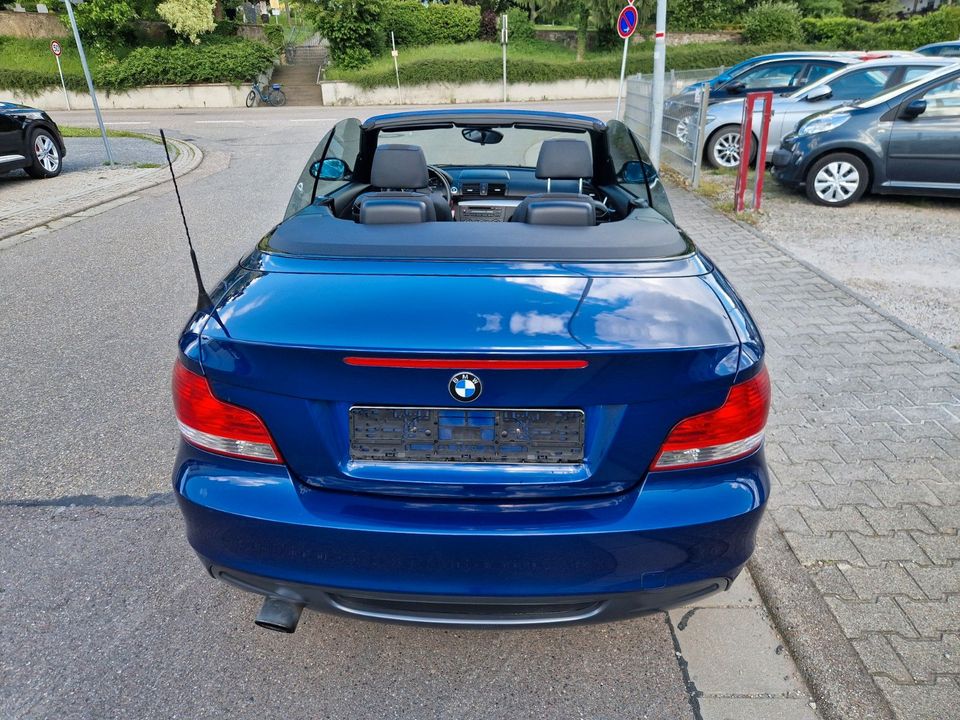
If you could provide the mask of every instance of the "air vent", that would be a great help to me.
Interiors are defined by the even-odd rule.
[[[465,196],[480,196],[486,194],[486,183],[464,183],[462,186],[462,194]]]
[[[488,186],[488,194],[491,196],[506,196],[506,183],[490,183]]]

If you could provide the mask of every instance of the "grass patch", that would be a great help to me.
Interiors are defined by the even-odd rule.
[[[65,138],[77,138],[102,137],[98,126],[93,128],[87,127],[60,126],[61,135]],[[149,135],[132,131],[107,129],[107,133],[108,137],[126,138],[135,138],[147,140],[152,142],[159,143],[159,138]]]

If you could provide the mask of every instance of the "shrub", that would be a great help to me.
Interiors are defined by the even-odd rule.
[[[799,0],[798,4],[802,13],[806,17],[817,17],[821,18],[832,17],[840,17],[844,15],[844,7],[843,0]]]
[[[806,42],[847,49],[896,49],[911,50],[928,43],[954,39],[960,35],[960,7],[944,7],[937,11],[905,21],[887,21],[875,23],[849,18],[805,18],[801,25]]]
[[[498,16],[494,10],[490,9],[486,9],[481,11],[479,34],[479,39],[487,41],[494,41],[498,36],[498,27],[499,25]]]
[[[616,53],[596,58],[588,58],[582,62],[554,59],[537,60],[526,58],[517,58],[508,62],[508,81],[512,83],[523,82],[547,82],[574,78],[597,79],[616,78],[619,74],[621,59]],[[424,59],[400,64],[400,81],[406,85],[420,85],[436,82],[458,83],[483,81],[496,82],[502,78],[502,64],[499,58],[475,59]],[[679,70],[732,65],[751,57],[785,49],[782,45],[703,44],[670,48],[667,57],[667,68]],[[390,85],[396,82],[392,65],[371,69],[337,73],[337,78],[367,88]],[[637,46],[629,56],[627,72],[631,74],[639,72],[647,73],[652,71],[652,44]]]
[[[521,41],[534,39],[535,35],[535,30],[527,12],[518,8],[510,8],[507,13],[508,17],[508,29],[510,42],[517,41]],[[499,15],[498,17],[498,34],[499,32]]]
[[[806,42],[814,44],[821,44],[833,47],[845,47],[856,35],[860,33],[869,25],[866,21],[844,17],[830,17],[826,18],[804,18],[801,22],[801,28]]]
[[[746,0],[671,0],[668,7],[667,23],[670,30],[703,30],[723,28],[735,23],[738,17],[746,7]]]
[[[393,30],[398,45],[415,46],[464,42],[477,39],[480,29],[480,7],[454,3],[447,4],[433,3],[425,7],[417,0],[385,0],[380,15],[380,24],[387,36]]]
[[[215,23],[213,15],[215,0],[166,0],[157,6],[157,13],[179,35],[188,39],[195,44],[199,43],[199,38],[201,34],[212,32],[215,28]]]
[[[144,47],[136,49],[115,65],[100,69],[96,74],[98,83],[108,89],[119,89],[148,85],[228,82],[238,83],[252,79],[274,63],[275,51],[264,43],[238,39],[232,42],[222,42],[197,46],[185,45],[170,47]]]
[[[803,37],[801,25],[801,14],[797,5],[789,2],[766,2],[750,9],[744,16],[742,34],[745,41],[753,43],[778,42],[799,42]]]

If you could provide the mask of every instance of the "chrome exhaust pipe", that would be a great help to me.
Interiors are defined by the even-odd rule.
[[[290,634],[295,632],[302,612],[303,606],[283,599],[266,597],[255,621],[256,626],[270,630]]]

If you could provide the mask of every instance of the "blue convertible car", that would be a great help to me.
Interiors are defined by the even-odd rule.
[[[175,408],[182,439],[172,478],[191,544],[212,576],[265,597],[257,624],[292,633],[304,607],[382,620],[467,625],[536,625],[623,619],[728,588],[749,558],[770,487],[762,447],[770,393],[761,336],[741,300],[712,262],[677,228],[661,183],[640,143],[622,123],[547,112],[444,110],[340,121],[310,155],[282,221],[227,275],[182,331],[173,379]]]

